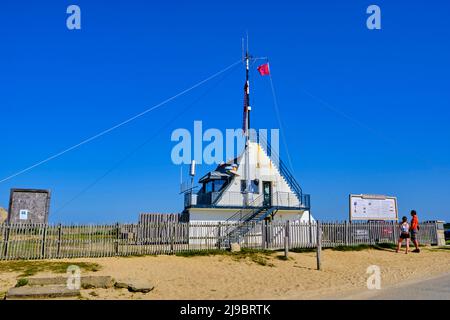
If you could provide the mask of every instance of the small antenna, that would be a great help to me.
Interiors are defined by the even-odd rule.
[[[246,49],[247,53],[249,53],[249,41],[248,30],[246,30],[246,40],[247,38]]]
[[[182,186],[183,182],[183,167],[181,164],[180,169],[180,183]]]
[[[196,161],[194,160],[193,159],[190,165],[189,174],[189,175],[191,178],[190,180],[183,182],[183,172],[182,165],[180,170],[181,172],[181,179],[180,190],[180,194],[183,193],[192,192],[194,188],[195,190],[194,183],[194,179],[196,172]],[[190,186],[189,184],[190,182]]]
[[[245,50],[244,37],[242,37],[242,59],[243,63],[245,59]]]
[[[191,193],[194,187],[194,179],[196,167],[195,168],[196,163],[195,160],[192,160],[190,169],[191,183],[191,187],[190,185]]]
[[[195,160],[192,160],[190,168],[190,176],[193,177],[195,176],[195,172],[196,166],[195,168],[196,163]]]

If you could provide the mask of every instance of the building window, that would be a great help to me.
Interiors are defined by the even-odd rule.
[[[226,182],[226,180],[211,180],[204,184],[204,192],[206,193],[213,192],[217,192],[221,191],[224,186]]]
[[[250,192],[257,194],[259,194],[259,180],[257,179],[253,180],[251,180]],[[245,192],[246,190],[247,181],[245,180],[241,180],[241,192]]]
[[[205,193],[207,193],[212,192],[212,188],[213,186],[211,181],[209,181],[209,182],[205,184]]]
[[[215,180],[214,183],[213,191],[216,192],[217,192],[221,191],[224,186],[226,181],[224,180]]]

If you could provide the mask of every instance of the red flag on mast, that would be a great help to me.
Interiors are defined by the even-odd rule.
[[[269,64],[267,62],[266,64],[260,65],[257,69],[259,72],[261,76],[271,75],[270,74]]]

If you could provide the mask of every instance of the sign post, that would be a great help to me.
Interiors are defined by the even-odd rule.
[[[322,268],[321,260],[322,242],[322,231],[320,221],[317,221],[316,226],[317,227],[316,232],[316,243],[317,241],[316,248],[316,254],[317,266],[317,270],[321,270]]]
[[[387,221],[398,220],[398,212],[397,199],[396,197],[380,195],[366,195],[363,194],[359,195],[350,195],[349,200],[349,221],[360,220],[383,220]]]

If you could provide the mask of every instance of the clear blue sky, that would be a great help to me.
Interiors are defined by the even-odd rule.
[[[450,79],[450,25],[448,1],[355,1],[113,1],[16,1],[2,1],[0,13],[0,179],[81,141],[173,95],[239,59],[241,55],[241,38],[248,29],[252,54],[269,57],[294,171],[305,192],[311,194],[313,213],[318,219],[347,219],[350,192],[397,195],[401,216],[414,207],[422,219],[450,219]],[[180,169],[171,162],[171,132],[177,128],[192,128],[194,120],[202,120],[206,128],[236,128],[241,127],[243,71],[239,66],[228,74],[105,136],[0,185],[0,206],[7,207],[10,187],[52,189],[51,222],[94,222],[135,221],[140,212],[181,212],[183,198],[178,194]],[[256,127],[277,128],[268,78],[259,78],[254,71],[252,124]],[[70,31],[66,28],[66,7],[71,4],[80,5],[82,14],[82,30]],[[368,30],[366,8],[371,4],[380,5],[382,13],[382,30]],[[64,208],[57,210],[112,168],[116,168]],[[133,155],[116,166],[131,151]],[[211,168],[202,167],[200,174]]]

